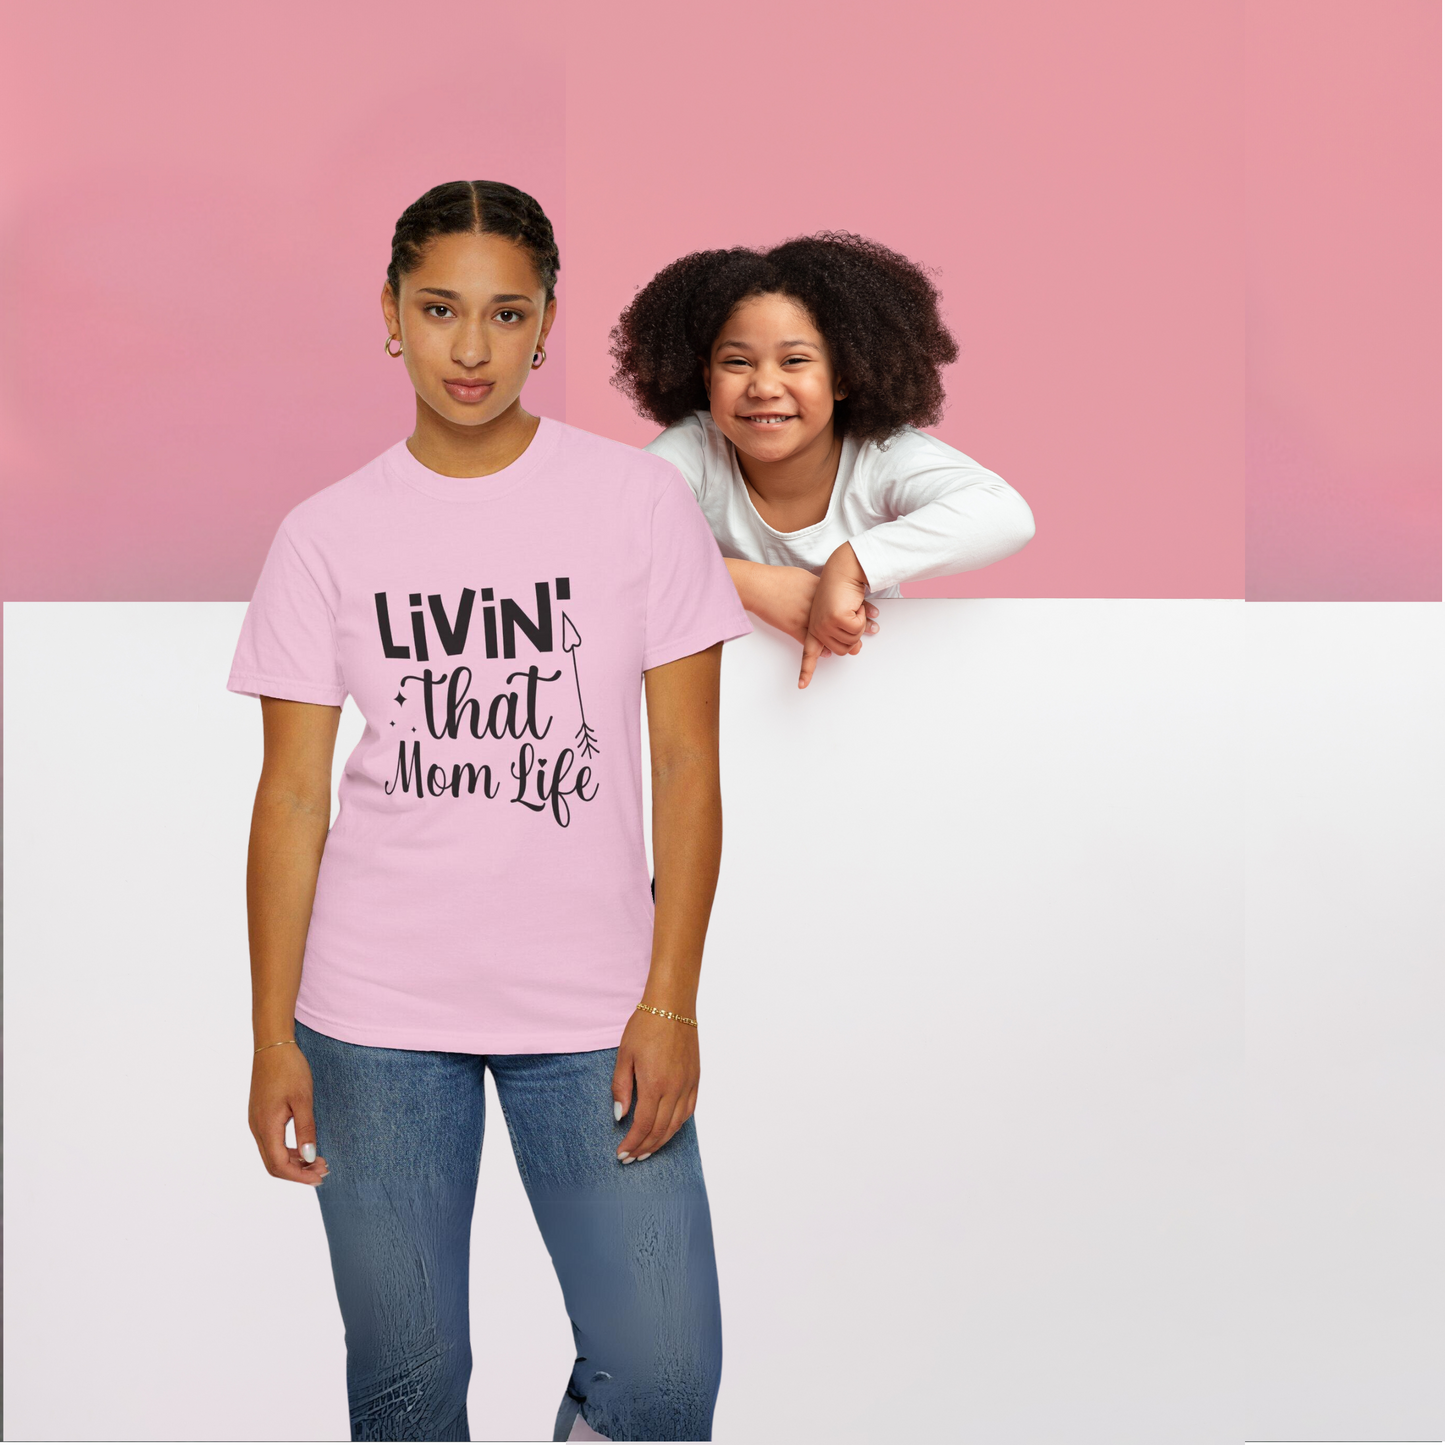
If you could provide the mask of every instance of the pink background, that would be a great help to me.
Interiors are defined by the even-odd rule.
[[[17,598],[245,599],[283,511],[374,455],[410,428],[411,396],[400,367],[384,358],[377,297],[395,215],[430,183],[458,177],[504,177],[539,196],[562,240],[561,321],[528,399],[534,409],[637,443],[652,435],[608,384],[607,331],[634,289],[680,251],[839,227],[874,236],[936,268],[961,348],[939,434],[1011,480],[1034,506],[1040,530],[1025,552],[993,568],[908,589],[934,595],[1239,597],[1271,597],[1439,597],[1439,19],[1427,0],[1260,0],[1247,8],[1206,0],[857,5],[797,0],[759,15],[671,3],[484,7],[443,3],[410,13],[375,4],[215,8],[148,2],[133,7],[57,4],[8,12],[13,79],[0,98],[9,184],[3,221],[12,300],[4,366],[5,596]]]
[[[5,348],[7,429],[6,596],[39,599],[248,599],[270,536],[290,505],[353,470],[411,429],[413,398],[400,363],[386,359],[379,298],[396,215],[429,184],[460,175],[499,175],[537,194],[567,245],[560,62],[545,60],[538,24],[472,5],[428,4],[426,35],[410,33],[395,6],[206,6],[148,1],[138,6],[63,3],[10,12],[26,64],[2,100],[11,180],[5,270],[14,281],[13,346]],[[563,412],[564,338],[532,394],[539,409]]]
[[[1438,0],[1266,0],[1248,6],[1247,320],[1248,596],[1260,599],[1438,600],[1441,596],[1440,313],[1440,8]]]

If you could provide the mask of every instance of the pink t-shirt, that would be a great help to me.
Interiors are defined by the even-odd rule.
[[[642,832],[640,711],[642,672],[751,630],[718,548],[686,482],[669,462],[544,417],[527,451],[501,472],[459,480],[429,470],[400,442],[354,474],[301,502],[281,521],[246,613],[227,686],[233,691],[335,706],[354,696],[367,726],[344,768],[338,815],[325,841],[295,1016],[316,1031],[363,1045],[470,1052],[566,1052],[614,1047],[643,992],[650,961],[653,909]]]

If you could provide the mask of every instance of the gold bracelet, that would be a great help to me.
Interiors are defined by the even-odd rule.
[[[293,1038],[278,1041],[258,1047],[254,1052],[256,1054],[266,1049],[282,1045],[295,1043],[297,1041]]]
[[[686,1025],[697,1028],[697,1019],[686,1017],[668,1010],[661,1009],[639,1002],[637,1009],[643,1011],[647,1011],[664,1018],[680,1022]]]

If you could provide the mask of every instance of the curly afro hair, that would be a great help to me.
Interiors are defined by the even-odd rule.
[[[635,297],[611,332],[611,354],[617,364],[612,383],[627,394],[639,412],[665,427],[709,406],[700,369],[725,321],[744,299],[778,293],[802,305],[824,338],[837,376],[847,385],[848,397],[836,404],[834,427],[860,440],[884,440],[905,425],[930,425],[940,419],[945,398],[939,369],[957,358],[958,347],[939,314],[939,294],[922,267],[878,243],[847,232],[823,232],[787,241],[765,252],[743,247],[690,253],[662,269]]]

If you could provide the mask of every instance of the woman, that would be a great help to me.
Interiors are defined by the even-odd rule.
[[[715,544],[688,486],[668,462],[524,411],[519,398],[529,371],[545,364],[559,259],[548,220],[532,197],[499,182],[452,182],[425,193],[398,220],[382,302],[389,353],[402,359],[416,393],[415,431],[356,473],[302,501],[280,523],[247,613],[227,686],[260,698],[266,746],[247,863],[256,1045],[249,1121],[269,1172],[318,1189],[346,1333],[352,1439],[468,1440],[468,1240],[483,1130],[484,1070],[492,1071],[524,1184],[558,1273],[578,1346],[553,1439],[708,1440],[720,1368],[720,1325],[709,1215],[692,1115],[700,1079],[695,994],[720,853],[717,710],[721,642],[750,630]],[[338,817],[328,833],[332,758],[341,704],[349,693],[365,716],[366,732],[344,768]],[[655,913],[641,833],[639,700],[645,688],[652,755]]]
[[[942,318],[937,291],[920,265],[876,242],[847,233],[826,232],[791,240],[764,252],[743,247],[692,253],[666,266],[638,292],[612,332],[616,380],[642,414],[666,428],[646,449],[678,465],[700,501],[746,608],[804,645],[798,686],[807,687],[820,654],[855,655],[865,634],[878,631],[872,598],[900,596],[899,583],[980,568],[1015,553],[1034,536],[1034,519],[1024,499],[998,475],[920,428],[938,421],[945,400],[941,371],[958,349]]]

